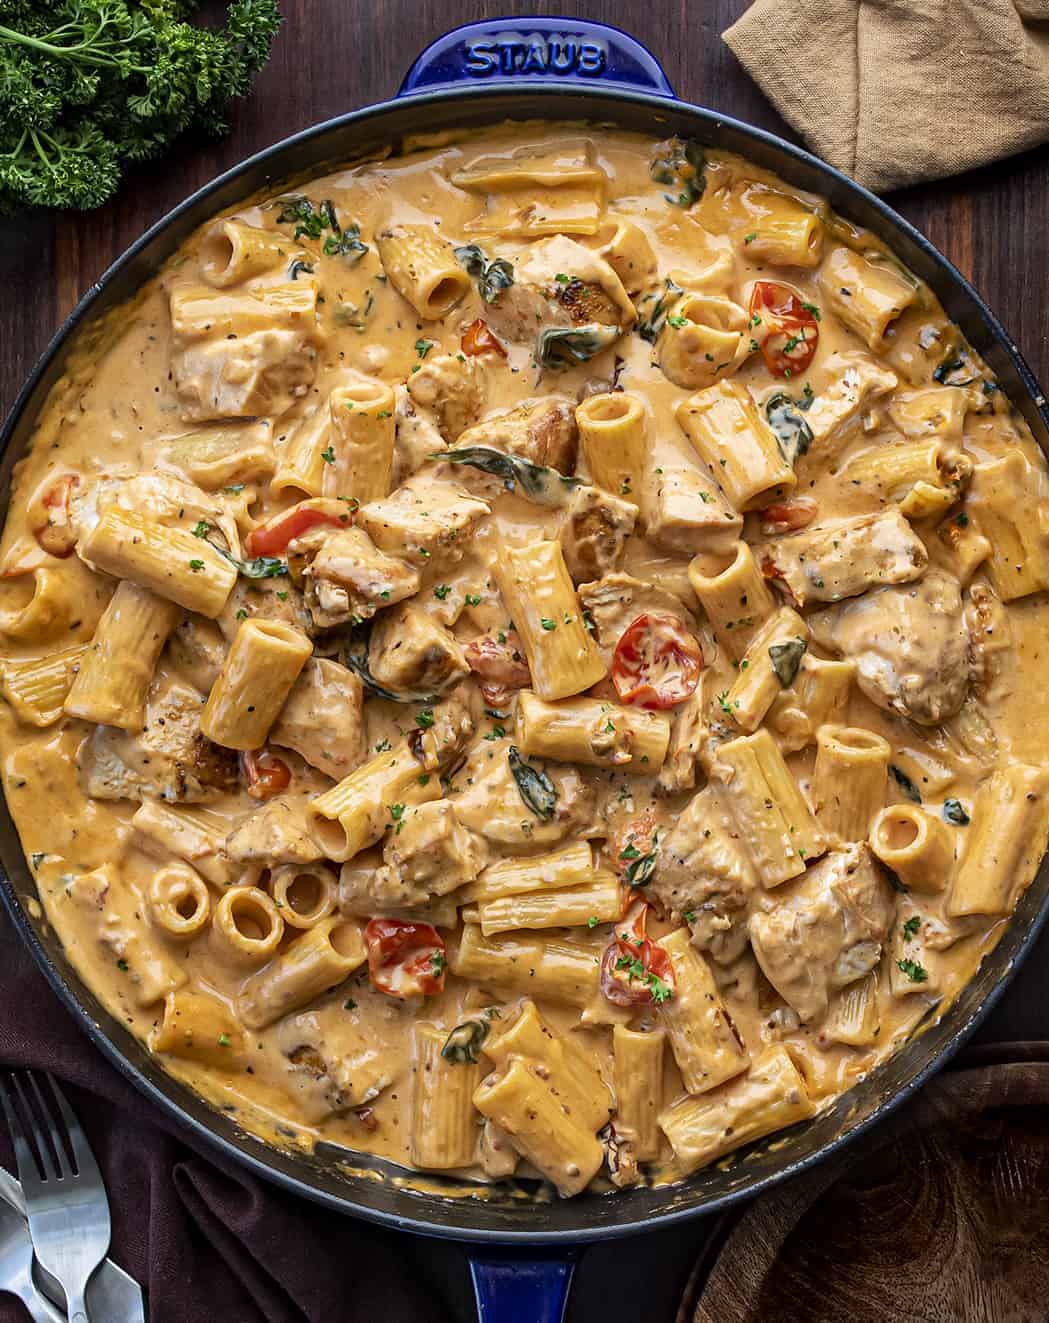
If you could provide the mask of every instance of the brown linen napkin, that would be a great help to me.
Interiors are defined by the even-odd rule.
[[[923,180],[945,177],[1031,147],[1049,139],[1049,0],[789,0],[758,0],[722,37],[780,112],[818,154],[871,189],[882,191]]]

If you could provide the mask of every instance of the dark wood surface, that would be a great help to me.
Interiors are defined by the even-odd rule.
[[[237,109],[232,134],[220,142],[191,143],[131,177],[115,202],[95,213],[0,222],[0,413],[7,410],[36,358],[79,297],[129,243],[193,189],[252,152],[317,121],[393,94],[412,59],[426,43],[457,23],[495,15],[549,13],[605,19],[635,34],[658,55],[679,95],[791,137],[789,130],[736,63],[718,35],[746,8],[749,0],[663,0],[548,3],[544,0],[454,3],[450,0],[386,0],[375,6],[349,0],[281,0],[287,20],[270,62],[250,99]],[[1049,192],[1049,150],[1039,150],[952,181],[909,190],[892,198],[896,206],[946,253],[975,284],[1008,328],[1041,381],[1049,384],[1049,302],[1042,294]],[[587,1323],[610,1314],[668,1323],[710,1227],[696,1223],[675,1231],[590,1250],[579,1267],[569,1323]],[[1049,1038],[1049,937],[1045,938],[982,1031],[983,1041]],[[405,1269],[424,1274],[455,1320],[472,1318],[464,1261],[454,1247],[405,1242]],[[818,60],[819,38],[813,34],[812,58]]]

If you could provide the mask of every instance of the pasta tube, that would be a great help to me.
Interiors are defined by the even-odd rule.
[[[922,518],[945,511],[958,500],[963,487],[971,475],[973,467],[967,456],[949,448],[939,439],[879,446],[862,454],[850,462],[844,472],[844,479],[862,488],[867,487],[882,500],[890,500],[898,503],[903,514],[912,519]]]
[[[324,496],[355,500],[361,505],[386,497],[391,490],[395,433],[395,400],[392,388],[377,380],[365,380],[333,389],[329,398],[331,424],[329,434],[333,462],[323,462],[322,491]]]
[[[617,1023],[613,1029],[614,1077],[616,1104],[615,1129],[618,1137],[628,1142],[637,1161],[649,1161],[658,1157],[660,1146],[659,1114],[662,1106],[663,1082],[663,1060],[666,1035],[662,1028],[639,1033]]]
[[[777,697],[769,711],[767,724],[774,733],[782,752],[792,753],[815,741],[817,729],[824,725],[842,724],[847,709],[849,690],[857,667],[853,661],[828,661],[805,653],[793,685]]]
[[[832,1002],[819,1037],[821,1045],[825,1040],[855,1047],[868,1047],[875,1044],[880,1033],[881,1021],[878,997],[879,980],[877,971],[873,971],[864,978],[850,984],[838,992]]]
[[[603,1161],[603,1151],[594,1134],[568,1115],[564,1106],[550,1087],[531,1073],[522,1059],[512,1059],[502,1072],[491,1075],[481,1082],[473,1096],[474,1105],[481,1114],[501,1126],[524,1157],[555,1185],[561,1195],[567,1197],[582,1191],[595,1176]]]
[[[807,623],[790,607],[783,607],[765,620],[753,635],[744,657],[740,660],[737,677],[727,693],[726,704],[736,725],[746,732],[753,732],[760,725],[776,697],[794,681],[807,648],[810,632]]]
[[[1021,451],[1012,450],[1002,458],[976,466],[966,507],[990,545],[987,568],[996,592],[1003,601],[1008,602],[1049,588],[1049,528],[1042,512],[1030,508],[1029,494],[1032,484],[1032,471]]]
[[[886,334],[904,311],[918,301],[918,284],[886,261],[873,261],[845,247],[837,247],[826,256],[819,276],[824,306],[860,337],[873,352],[883,351],[886,347]]]
[[[773,887],[804,872],[807,863],[827,851],[827,841],[769,732],[763,729],[753,734],[722,744],[717,751],[717,760],[728,769],[724,797],[736,821],[742,842],[765,886]]]
[[[99,622],[92,642],[83,658],[64,705],[65,713],[71,717],[132,731],[140,731],[145,723],[147,693],[161,652],[181,613],[177,605],[126,580],[119,584]]]
[[[672,1051],[686,1089],[691,1094],[705,1093],[746,1070],[749,1055],[721,999],[709,967],[701,954],[692,944],[689,929],[680,927],[660,940],[658,944],[668,955],[674,972],[674,995],[659,1005],[659,1015],[668,1035]]]
[[[785,199],[775,198],[775,209],[758,220],[754,228],[746,237],[745,256],[754,262],[776,266],[792,266],[811,269],[819,265],[822,257],[824,226],[818,215]],[[773,200],[772,195],[764,195],[762,201]]]
[[[817,748],[811,793],[815,814],[824,832],[845,842],[866,840],[873,819],[884,803],[889,763],[892,755],[891,747],[884,738],[862,727],[823,726],[816,733]]]
[[[0,664],[0,691],[21,722],[41,728],[54,724],[63,714],[66,697],[89,645],[80,645],[41,658],[25,659],[8,659]]]
[[[191,811],[171,807],[156,800],[146,798],[131,820],[135,844],[165,862],[172,854],[192,865],[193,869],[214,886],[223,888],[243,879],[245,865],[233,861],[223,850],[229,824],[217,819],[213,826]]]
[[[229,287],[278,268],[286,270],[294,258],[303,255],[303,250],[291,247],[286,236],[278,231],[269,231],[236,219],[219,221],[207,234],[202,247],[203,275],[211,285],[221,288]]]
[[[325,918],[285,947],[277,956],[245,982],[237,999],[237,1012],[242,1022],[251,1029],[260,1030],[317,998],[324,991],[341,983],[367,960],[367,952],[359,924],[334,917]]]
[[[480,1135],[479,1118],[472,1096],[480,1084],[483,1071],[479,1063],[447,1059],[442,1056],[442,1049],[448,1037],[448,1030],[426,1024],[418,1024],[414,1032],[415,1052],[410,1157],[414,1166],[432,1171],[468,1167],[475,1163]]]
[[[307,497],[316,498],[321,496],[328,463],[324,456],[330,452],[331,413],[330,404],[321,403],[311,414],[300,420],[284,442],[279,455],[277,467],[271,482],[272,490],[279,495],[289,491],[304,493]]]
[[[257,618],[242,621],[203,711],[200,724],[202,733],[214,742],[225,747],[248,751],[261,748],[303,666],[313,650],[312,643],[300,630],[282,621]]]
[[[535,691],[543,700],[552,701],[571,696],[591,687],[606,674],[606,667],[590,634],[584,626],[581,609],[558,541],[537,541],[523,547],[504,546],[493,567],[499,590],[524,646]]]
[[[637,501],[643,485],[648,456],[647,421],[642,400],[624,391],[590,396],[576,408],[575,415],[582,447],[593,482],[610,493]]]
[[[659,1122],[673,1149],[679,1165],[684,1173],[695,1171],[731,1151],[811,1116],[815,1110],[804,1081],[786,1047],[775,1043],[765,1049],[753,1063],[748,1073],[716,1093],[698,1098],[683,1098],[660,1114]]]
[[[598,869],[584,885],[564,890],[545,890],[479,901],[478,906],[478,919],[485,937],[515,929],[539,929],[588,925],[593,927],[595,922],[612,922],[622,913],[622,896],[619,882],[613,873]]]
[[[555,704],[545,702],[530,691],[522,691],[518,697],[515,721],[515,741],[525,754],[560,761],[614,769],[644,775],[653,774],[662,766],[670,739],[670,720],[665,715],[578,697]]]
[[[393,286],[424,320],[434,320],[444,317],[470,290],[470,278],[456,259],[453,246],[442,238],[429,225],[401,224],[392,227],[376,236],[376,246],[386,274]]]
[[[735,381],[722,380],[679,403],[676,412],[679,423],[700,457],[707,465],[732,505],[740,512],[761,508],[786,496],[796,485],[796,476],[781,454],[777,438],[761,416],[747,389]]]
[[[1029,883],[1044,849],[1049,821],[1049,771],[1040,767],[1016,764],[997,771],[981,785],[974,804],[964,852],[946,907],[950,918],[978,914],[997,915],[1010,913],[1017,896]]]
[[[203,880],[193,869],[182,863],[171,863],[157,870],[150,881],[147,894],[151,922],[171,937],[178,939],[190,939],[199,935],[207,926],[211,906],[210,895]]]
[[[0,634],[31,645],[43,644],[61,638],[67,642],[79,641],[94,629],[108,600],[109,592],[104,580],[88,566],[70,558],[53,567],[40,566],[27,572],[11,571],[0,600]]]
[[[464,902],[485,901],[539,891],[555,891],[583,885],[593,876],[594,868],[590,842],[576,841],[546,855],[501,860],[487,867],[475,881],[460,889],[455,895]]]
[[[949,883],[954,863],[954,841],[951,830],[942,820],[909,803],[899,803],[882,809],[870,826],[870,842],[873,852],[899,879],[909,890],[934,893],[943,891]]]
[[[764,620],[775,611],[776,603],[748,544],[740,540],[728,553],[701,553],[690,562],[688,570],[689,581],[713,628],[718,640],[730,657],[740,660]]]
[[[139,513],[111,507],[81,540],[77,550],[86,562],[117,578],[127,579],[187,609],[214,619],[221,613],[237,578],[237,571],[207,540],[196,537],[192,532],[163,525]]]
[[[664,375],[677,386],[693,390],[709,387],[740,364],[748,352],[749,336],[745,337],[748,325],[748,315],[742,307],[724,296],[687,292],[675,302],[670,310],[656,344],[657,361]]]
[[[224,1003],[209,995],[182,988],[171,992],[166,996],[162,1021],[149,1033],[148,1046],[152,1052],[174,1056],[216,1069],[231,1068],[242,1069],[246,1048],[244,1032],[231,1015]]]
[[[457,977],[558,1003],[585,1008],[597,994],[599,986],[599,953],[593,945],[572,941],[513,936],[484,937],[478,924],[465,924],[457,949],[449,958],[450,967]]]
[[[601,226],[594,237],[594,249],[613,269],[629,295],[635,296],[655,283],[658,272],[658,262],[649,240],[637,225],[621,216],[610,216]]]
[[[209,940],[217,957],[238,966],[260,965],[275,954],[284,933],[283,920],[269,895],[254,886],[237,886],[229,889],[221,897],[213,913]]]
[[[338,880],[334,872],[322,864],[307,866],[286,863],[271,870],[269,886],[271,894],[287,926],[303,929],[310,928],[330,915],[337,903]]]

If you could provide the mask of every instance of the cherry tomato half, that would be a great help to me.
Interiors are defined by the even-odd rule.
[[[290,542],[318,526],[346,527],[351,523],[351,510],[345,502],[326,498],[313,498],[298,503],[281,512],[252,530],[245,539],[245,550],[250,557],[275,556],[285,552]]]
[[[287,789],[291,781],[291,773],[287,763],[264,749],[259,751],[245,752],[241,756],[248,795],[256,799],[267,800]]]
[[[505,703],[511,691],[527,687],[531,684],[531,675],[520,638],[514,630],[479,636],[466,645],[465,656],[471,670],[479,676],[482,695],[489,706],[500,707]]]
[[[34,495],[29,505],[32,533],[41,549],[57,558],[66,558],[73,553],[76,543],[76,532],[72,517],[71,503],[73,493],[81,481],[77,474],[65,473],[49,481]]]
[[[461,337],[461,348],[464,355],[471,356],[479,356],[489,353],[493,353],[505,358],[507,357],[507,350],[491,331],[484,319],[477,319],[468,326]]]
[[[645,613],[636,618],[621,635],[613,654],[612,679],[620,701],[647,709],[665,709],[685,701],[696,689],[704,660],[699,643],[678,618],[669,614]]]
[[[816,516],[818,507],[812,498],[801,496],[785,502],[772,504],[761,511],[761,532],[768,536],[800,530],[808,526]]]
[[[813,305],[806,304],[787,286],[772,281],[756,281],[750,298],[751,334],[758,343],[768,370],[777,377],[792,377],[804,372],[812,361],[819,339],[819,325]]]
[[[667,953],[646,936],[647,917],[650,907],[647,902],[638,901],[615,927],[615,934],[602,959],[600,980],[603,995],[614,1005],[631,1006],[665,1002],[674,995],[675,986],[673,968]]]
[[[434,927],[428,924],[387,918],[377,918],[369,921],[365,929],[369,974],[372,983],[380,992],[403,999],[418,995],[431,996],[443,990],[446,964],[444,942]]]

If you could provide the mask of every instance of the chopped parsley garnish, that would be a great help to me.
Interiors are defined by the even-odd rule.
[[[754,241],[757,237],[757,231],[753,231],[744,236],[744,241],[745,245],[748,245]]]
[[[556,629],[556,622],[548,618],[541,618],[541,625],[544,631],[552,631]]]
[[[466,605],[475,607],[481,604],[482,599],[480,595],[467,593],[464,598]]]
[[[321,451],[321,457],[324,462],[330,464],[335,464],[335,456],[333,448],[330,444],[328,447]]]
[[[415,349],[420,359],[425,359],[428,353],[433,347],[434,342],[423,338],[415,340]]]
[[[920,983],[927,981],[928,977],[928,973],[920,963],[909,959],[901,959],[896,962],[898,967],[907,977],[911,982]]]
[[[201,559],[191,559],[189,562],[189,567],[193,572],[198,572],[204,569],[206,563]]]
[[[206,537],[210,529],[209,523],[204,520],[198,521],[193,530],[194,537],[202,538]]]
[[[438,600],[443,601],[448,597],[451,591],[451,587],[446,584],[439,584],[434,589],[434,595]]]
[[[422,729],[429,729],[433,727],[435,718],[434,713],[432,708],[425,708],[416,713],[416,725]]]
[[[351,998],[344,1001],[343,1008],[351,1011],[357,1009],[357,1002]]]
[[[903,923],[902,930],[905,940],[911,940],[917,934],[921,924],[921,918],[917,915],[913,915]]]
[[[221,1046],[226,1047],[230,1045],[231,1041],[229,1034],[223,1032],[218,1037],[218,1044]]]

